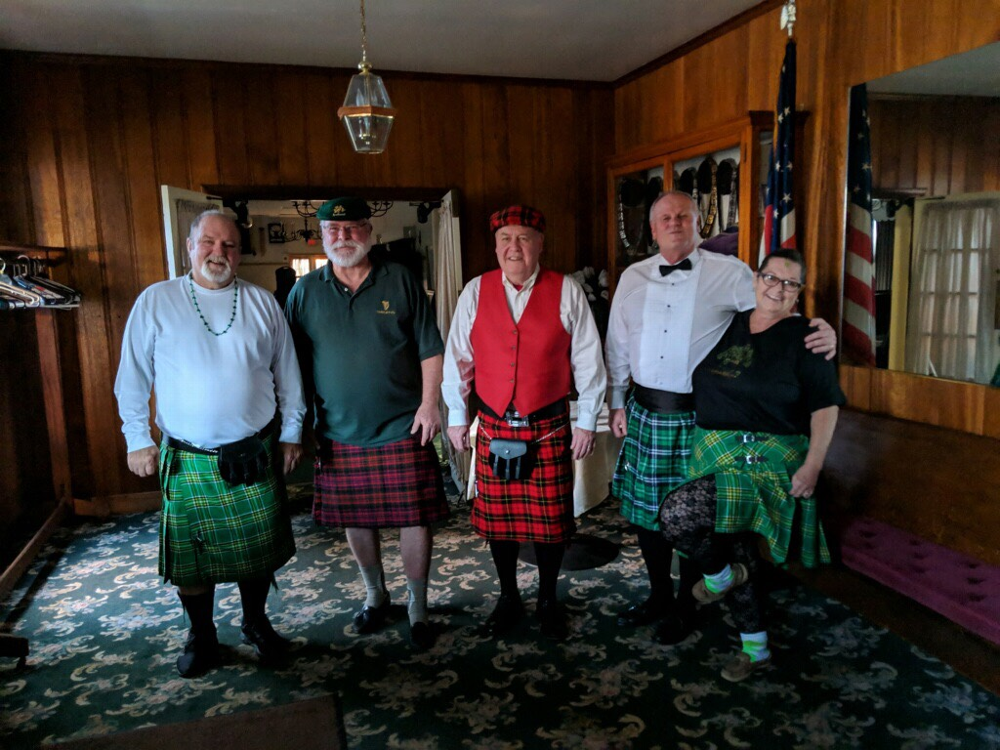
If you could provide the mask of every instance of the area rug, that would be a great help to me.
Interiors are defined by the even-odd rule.
[[[559,589],[570,613],[570,639],[558,645],[542,639],[532,616],[537,571],[521,562],[518,576],[530,614],[510,636],[494,642],[475,632],[497,597],[489,549],[471,533],[464,507],[436,532],[430,603],[439,638],[431,651],[418,652],[408,643],[404,581],[395,533],[383,534],[387,581],[395,602],[389,626],[375,635],[355,636],[350,621],[365,594],[343,534],[316,528],[302,504],[293,519],[299,552],[280,573],[268,607],[275,627],[295,641],[287,665],[259,668],[248,646],[239,645],[240,606],[234,585],[219,587],[216,613],[225,664],[201,679],[182,680],[173,669],[187,628],[176,594],[156,577],[158,515],[134,515],[60,531],[0,612],[6,630],[32,639],[27,671],[16,671],[14,659],[0,662],[0,747],[32,747],[61,740],[233,713],[333,694],[339,698],[350,748],[466,748],[470,750],[552,748],[810,748],[1000,748],[1000,700],[932,657],[839,604],[789,579],[769,594],[774,665],[739,684],[726,683],[717,675],[739,644],[723,604],[703,608],[699,630],[673,648],[654,643],[651,628],[621,629],[614,614],[646,594],[645,575],[635,540],[609,500],[584,518],[580,531],[621,545],[621,554],[603,567],[564,572]]]

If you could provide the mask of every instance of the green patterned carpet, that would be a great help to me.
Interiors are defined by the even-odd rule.
[[[565,573],[559,587],[570,613],[571,638],[561,645],[544,641],[530,616],[512,636],[497,643],[475,635],[476,627],[492,608],[496,593],[488,550],[470,531],[464,507],[437,533],[430,604],[439,630],[439,641],[429,653],[415,652],[407,642],[404,583],[395,535],[384,536],[387,578],[396,605],[390,625],[376,636],[358,637],[351,632],[351,618],[364,594],[343,534],[317,528],[302,510],[294,519],[299,554],[278,575],[280,590],[268,603],[274,625],[295,642],[287,667],[259,670],[247,646],[239,645],[240,608],[235,586],[221,586],[216,600],[219,637],[228,646],[223,667],[198,680],[182,680],[173,668],[187,628],[175,593],[157,579],[157,514],[133,515],[60,532],[0,613],[9,630],[32,639],[28,670],[17,672],[12,659],[0,661],[0,747],[32,747],[45,742],[248,710],[332,693],[339,694],[351,748],[769,748],[1000,748],[1000,700],[909,644],[814,591],[787,582],[771,593],[771,630],[775,665],[744,683],[731,685],[716,676],[738,643],[719,604],[703,610],[703,628],[674,648],[653,643],[650,629],[618,630],[613,614],[646,592],[635,538],[628,534],[611,501],[586,518],[580,530],[623,544],[622,555],[603,568]],[[522,563],[519,574],[527,603],[534,595],[535,569]]]

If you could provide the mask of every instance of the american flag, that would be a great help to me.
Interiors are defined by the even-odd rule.
[[[862,84],[852,88],[850,98],[850,115],[847,177],[849,189],[844,287],[843,341],[845,349],[859,362],[875,365],[875,315],[874,294],[875,282],[872,235],[872,164],[866,86]]]
[[[795,213],[793,195],[793,163],[795,132],[796,48],[794,40],[788,39],[781,71],[777,104],[775,136],[770,155],[762,238],[760,250],[760,260],[778,248],[796,249]]]

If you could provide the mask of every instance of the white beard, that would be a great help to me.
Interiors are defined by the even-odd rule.
[[[226,284],[233,278],[233,271],[228,259],[224,256],[209,256],[203,263],[199,270],[203,277],[209,281],[216,284]],[[209,261],[225,263],[225,269],[222,271],[218,271],[213,268]]]
[[[371,243],[364,243],[354,240],[339,240],[331,244],[324,243],[324,251],[328,258],[334,265],[345,268],[353,267],[359,264],[367,255],[371,247]],[[352,252],[346,255],[336,252],[342,248],[351,248]]]

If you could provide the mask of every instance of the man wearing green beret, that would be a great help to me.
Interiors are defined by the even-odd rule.
[[[441,430],[437,398],[442,376],[443,345],[427,296],[412,273],[402,265],[371,259],[371,212],[366,202],[353,196],[327,201],[317,212],[328,264],[300,279],[287,298],[285,312],[294,338],[308,397],[314,406],[317,447],[313,517],[322,526],[344,528],[367,591],[365,603],[354,616],[354,628],[360,635],[381,629],[391,606],[384,578],[379,533],[382,528],[400,528],[400,544],[409,597],[410,640],[417,648],[429,648],[436,640],[427,614],[427,590],[432,544],[431,525],[449,516],[441,472],[432,439]]]

